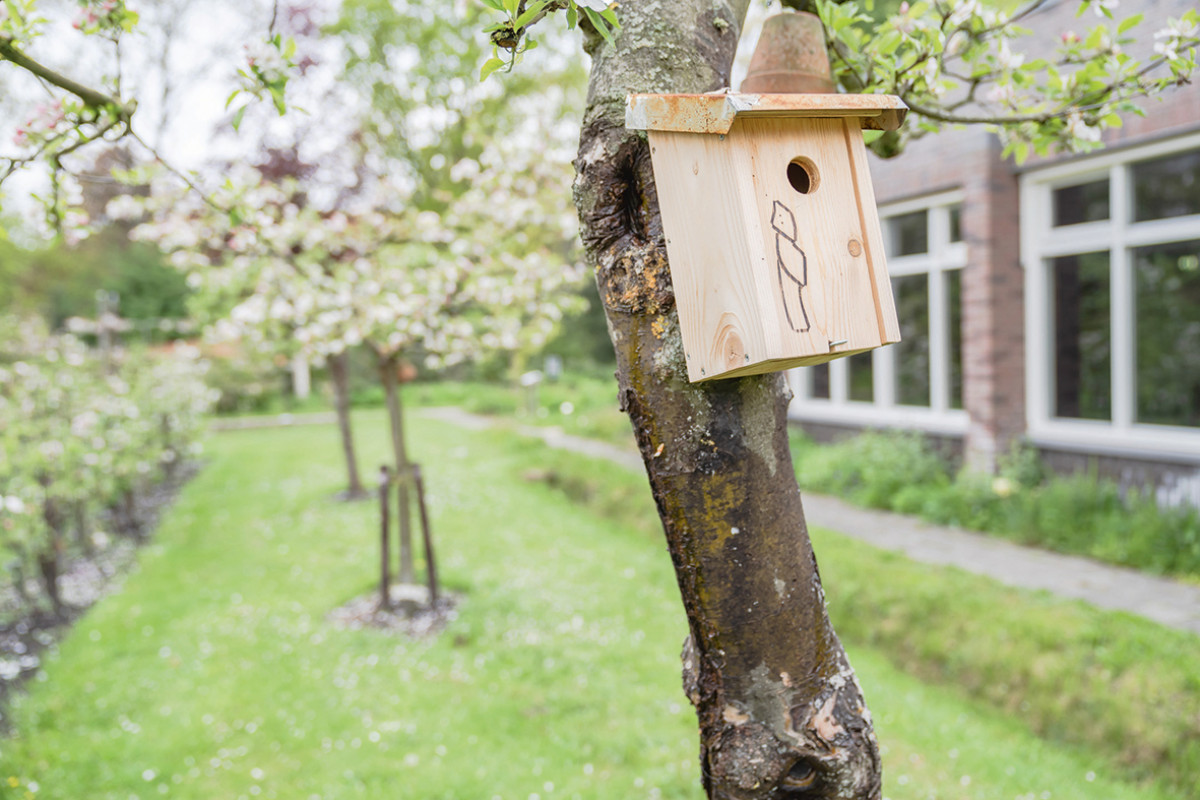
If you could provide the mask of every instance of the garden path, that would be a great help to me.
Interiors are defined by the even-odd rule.
[[[804,507],[810,525],[831,529],[881,548],[899,552],[916,561],[957,567],[1019,588],[1047,591],[1066,598],[1081,600],[1101,608],[1132,613],[1167,626],[1200,634],[1200,587],[1086,559],[1027,547],[981,533],[930,524],[904,515],[855,507],[833,497],[805,493]],[[641,457],[635,450],[576,436],[551,427],[515,426],[520,434],[542,439],[550,446],[608,460],[635,470],[643,469]],[[472,414],[457,408],[432,408],[420,413],[472,429],[483,429],[504,424],[493,418]]]

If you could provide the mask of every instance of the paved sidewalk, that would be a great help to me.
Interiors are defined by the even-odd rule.
[[[803,502],[808,524],[831,529],[881,548],[900,552],[916,561],[958,567],[1022,589],[1045,590],[1067,598],[1082,600],[1100,608],[1130,612],[1167,626],[1200,634],[1200,587],[1084,559],[1026,547],[980,533],[929,524],[908,516],[855,507],[833,497],[805,493]],[[543,439],[548,445],[597,458],[607,459],[637,471],[643,468],[640,455],[630,449],[567,434],[556,428],[515,426],[520,434]],[[473,429],[486,429],[500,424],[492,418],[471,414],[457,408],[424,409],[421,414]]]

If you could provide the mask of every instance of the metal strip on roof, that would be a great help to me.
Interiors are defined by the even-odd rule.
[[[860,117],[864,129],[895,130],[903,121],[908,108],[900,98],[888,95],[850,94],[760,94],[714,93],[710,94],[630,94],[627,99],[626,127],[630,129],[721,134],[727,134],[737,116],[803,118]]]

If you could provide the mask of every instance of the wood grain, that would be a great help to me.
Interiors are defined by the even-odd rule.
[[[857,118],[751,118],[737,118],[726,136],[651,130],[649,139],[689,377],[692,382],[773,371],[831,360],[900,340],[883,252],[883,242]],[[801,160],[813,179],[809,193],[799,192],[788,178],[788,164]]]

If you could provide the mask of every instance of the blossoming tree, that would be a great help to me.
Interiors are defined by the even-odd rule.
[[[51,335],[35,320],[0,317],[0,550],[17,592],[33,603],[25,588],[29,576],[36,573],[54,612],[61,615],[67,610],[57,584],[63,558],[73,549],[87,551],[104,543],[107,536],[92,529],[99,511],[126,534],[142,535],[134,508],[137,497],[177,464],[192,455],[214,393],[203,383],[204,364],[185,348],[166,357],[125,350],[104,360],[71,335]]]
[[[346,208],[321,209],[314,203],[299,204],[300,186],[295,180],[266,184],[256,172],[241,178],[243,189],[219,194],[220,204],[243,209],[234,219],[192,195],[169,195],[155,219],[136,233],[173,252],[171,261],[189,273],[189,280],[209,307],[227,310],[210,327],[216,336],[234,336],[256,346],[300,352],[318,361],[338,359],[349,349],[365,344],[374,354],[388,405],[394,460],[402,480],[410,473],[398,380],[402,359],[420,359],[431,370],[451,366],[490,352],[536,348],[550,336],[565,311],[576,305],[581,268],[574,259],[576,221],[554,198],[567,184],[570,146],[560,139],[536,154],[517,144],[548,130],[543,118],[531,114],[511,138],[495,140],[451,169],[459,185],[445,192],[443,211],[403,212],[402,190],[380,180],[366,197],[389,198],[394,207],[374,210],[362,199]],[[401,581],[412,581],[413,564],[406,489],[401,492]]]
[[[346,73],[369,105],[341,95],[327,119],[356,119],[357,125],[343,132],[343,145],[310,160],[339,163],[300,182],[271,187],[252,174],[203,204],[197,197],[172,199],[140,234],[168,249],[199,290],[229,312],[214,326],[264,346],[293,348],[318,360],[336,360],[350,348],[365,344],[374,354],[388,404],[394,458],[401,481],[401,580],[413,579],[407,486],[410,472],[398,381],[401,360],[417,360],[436,370],[495,351],[529,351],[548,339],[564,311],[578,304],[577,222],[560,201],[569,183],[576,128],[570,122],[569,95],[559,89],[548,98],[491,86],[481,89],[463,80],[457,70],[482,52],[470,40],[470,29],[445,28],[441,3],[413,3],[402,14],[373,0],[345,4],[338,27],[347,45]],[[410,60],[409,69],[376,82],[378,62],[397,57]]]

